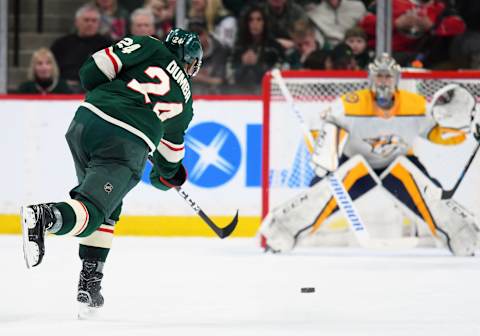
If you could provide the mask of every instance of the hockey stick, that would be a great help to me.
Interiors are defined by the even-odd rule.
[[[179,186],[173,187],[177,192],[189,205],[210,228],[222,239],[230,236],[235,229],[237,225],[238,221],[238,209],[232,221],[226,226],[222,228],[216,225],[205,213],[198,204],[198,203],[194,201],[184,189]],[[149,156],[149,161],[153,166],[153,161]]]
[[[238,209],[232,221],[226,226],[222,228],[218,226],[206,215],[198,204],[189,196],[187,192],[180,187],[174,187],[177,192],[190,206],[200,217],[221,239],[228,237],[235,229],[238,222]]]
[[[471,164],[476,156],[477,153],[480,146],[480,142],[476,147],[467,163],[462,171],[462,172],[456,183],[452,189],[448,190],[443,190],[442,188],[442,192],[441,199],[451,199],[458,188],[463,179]]]
[[[414,237],[391,239],[375,239],[371,238],[365,226],[356,209],[350,196],[337,176],[335,172],[329,172],[326,177],[333,195],[339,207],[344,214],[348,222],[360,245],[365,248],[411,248],[417,246],[419,240]],[[284,81],[279,70],[274,68],[272,75],[276,81],[291,110],[294,114],[301,127],[305,142],[310,153],[313,153],[315,141],[296,105],[293,98]]]

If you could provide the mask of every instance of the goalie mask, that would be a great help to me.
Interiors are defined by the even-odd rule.
[[[437,91],[432,98],[431,109],[431,115],[438,124],[443,127],[461,130],[468,130],[476,112],[476,104],[475,97],[466,89],[457,84],[449,84]]]
[[[370,63],[368,67],[369,77],[369,87],[374,94],[377,105],[382,108],[387,109],[393,106],[393,98],[394,94],[397,89],[400,78],[401,69],[394,59],[385,53],[375,59],[374,62]]]
[[[202,62],[203,52],[199,37],[196,33],[190,32],[176,27],[169,32],[165,39],[165,44],[170,51],[181,61],[185,68],[185,70],[190,77],[194,77],[200,69]]]

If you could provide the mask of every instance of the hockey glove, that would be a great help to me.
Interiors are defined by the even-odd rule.
[[[431,105],[431,113],[434,120],[442,127],[450,129],[462,130],[463,131],[468,130],[476,105],[475,98],[470,91],[456,84],[449,84],[440,89],[434,94]]]
[[[323,177],[329,172],[335,171],[338,167],[339,159],[343,152],[344,147],[348,138],[348,132],[345,130],[331,123],[325,123],[319,131],[312,154],[311,161],[311,165],[315,173],[319,177]]]
[[[150,179],[153,186],[159,189],[164,191],[168,190],[172,188],[178,187],[184,184],[187,178],[187,172],[184,166],[181,163],[178,170],[173,177],[167,178],[159,176],[156,172],[153,168],[150,174]]]

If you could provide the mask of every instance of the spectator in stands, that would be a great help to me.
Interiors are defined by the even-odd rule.
[[[168,0],[146,0],[144,8],[150,9],[154,16],[155,34],[158,38],[163,39],[167,34],[175,25],[175,9]]]
[[[255,3],[258,3],[258,0],[222,0],[223,4],[225,8],[237,18],[239,18],[244,10],[248,7]]]
[[[97,8],[91,4],[86,4],[78,9],[75,16],[75,22],[76,32],[62,37],[54,41],[51,49],[58,63],[60,71],[60,77],[65,80],[73,92],[83,92],[80,84],[78,72],[81,66],[88,57],[95,52],[112,44],[112,40],[99,34],[100,14]]]
[[[302,67],[304,67],[305,62],[312,52],[322,49],[322,48],[315,36],[315,29],[310,21],[300,20],[294,23],[291,34],[293,41],[299,54],[299,60]]]
[[[95,4],[99,10],[100,14],[100,25],[99,32],[100,34],[108,37],[114,41],[120,40],[122,38],[127,34],[127,30],[129,13],[128,11],[117,3],[117,0],[95,0]]]
[[[232,68],[233,66],[235,84],[238,89],[246,93],[260,93],[260,86],[264,73],[274,67],[282,64],[284,60],[283,48],[270,34],[266,23],[267,17],[264,8],[257,5],[250,6],[241,18],[238,37],[233,54]]]
[[[392,38],[392,45],[393,55],[400,65],[404,66],[408,66],[415,60],[419,60],[423,62],[425,67],[432,67],[433,64],[439,62],[448,58],[448,43],[452,37],[461,34],[465,31],[465,25],[462,19],[454,12],[453,8],[441,0],[392,0],[393,33]],[[376,20],[375,13],[368,13],[362,20],[360,24],[367,34],[370,48],[375,46]]]
[[[362,0],[363,3],[366,8],[370,8],[375,1],[376,0]]]
[[[462,34],[455,37],[450,48],[450,57],[454,68],[460,68],[464,69],[468,68],[473,69],[480,69],[480,1],[476,0],[463,0],[456,2],[459,14],[465,21],[466,25],[466,31]]]
[[[177,4],[177,0],[167,0],[169,4],[169,9],[170,7],[173,11],[173,16],[175,17],[176,8]]]
[[[129,12],[127,13],[131,13],[136,9],[142,7],[144,0],[118,0],[118,3],[124,8]]]
[[[201,20],[190,20],[188,28],[189,31],[196,32],[199,36],[203,51],[202,65],[198,73],[192,80],[194,84],[192,86],[194,94],[220,94],[225,89],[224,85],[226,84],[226,66],[229,56],[229,50],[225,47],[209,32],[205,21]]]
[[[303,68],[305,69],[314,70],[325,70],[326,68],[326,63],[328,60],[329,52],[323,49],[319,49],[314,51],[307,57],[307,58],[303,64]]]
[[[225,9],[221,0],[191,0],[191,7],[187,17],[190,20],[198,19],[206,21],[209,33],[211,33],[225,46],[231,49],[233,48],[237,31],[237,22],[235,17]]]
[[[326,60],[325,65],[326,70],[359,70],[352,49],[345,43],[343,42],[336,45],[329,53]]]
[[[290,34],[290,30],[297,21],[302,20],[307,20],[306,14],[302,7],[291,0],[266,0],[265,11],[267,18],[268,30],[277,41],[283,47],[285,52],[286,51],[296,46],[292,39]]]
[[[59,71],[58,66],[54,57],[50,50],[46,48],[40,48],[33,53],[28,71],[28,80],[19,85],[17,93],[32,94],[45,94],[54,93],[54,94],[73,93],[65,82],[65,81],[59,78]]]
[[[314,8],[314,7],[322,2],[322,0],[295,0],[295,2],[303,7],[305,11],[308,11]]]
[[[150,10],[146,8],[138,8],[131,13],[130,20],[130,29],[131,35],[136,36],[142,36],[155,35],[154,16]]]
[[[368,64],[372,62],[374,58],[374,54],[373,50],[369,49],[367,45],[367,36],[364,30],[360,27],[356,26],[347,30],[345,34],[345,42],[352,50],[357,64],[360,69],[367,69]]]
[[[329,47],[333,47],[344,40],[345,32],[349,29],[353,27],[362,19],[366,12],[366,8],[362,2],[353,0],[325,0],[313,7],[307,13],[317,29],[317,38],[322,45],[328,45]]]

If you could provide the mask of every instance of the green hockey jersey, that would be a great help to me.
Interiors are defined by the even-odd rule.
[[[85,63],[80,70],[80,77],[82,84],[87,91],[86,100],[81,104],[100,117],[109,122],[125,129],[143,139],[154,153],[155,167],[159,175],[168,178],[174,175],[184,156],[184,134],[193,116],[191,82],[184,70],[182,64],[166,47],[162,41],[149,36],[127,37],[112,46],[99,51],[92,55]]]

